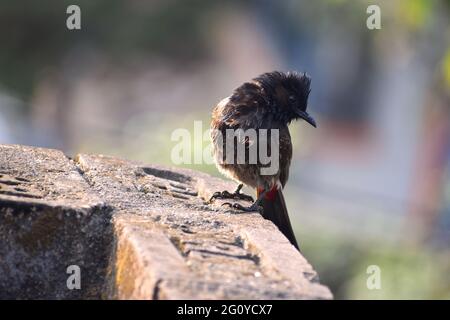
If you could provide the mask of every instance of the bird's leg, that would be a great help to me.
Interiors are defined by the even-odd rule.
[[[262,191],[264,192],[261,192],[256,200],[256,201],[253,202],[251,206],[247,207],[240,205],[242,204],[236,203],[232,203],[234,204],[227,202],[223,203],[222,206],[225,205],[226,205],[232,208],[246,212],[254,212],[256,211],[262,213],[263,209],[260,205],[267,191]]]
[[[253,197],[252,197],[248,195],[241,193],[241,189],[243,188],[243,184],[239,184],[236,190],[232,193],[228,192],[229,191],[216,192],[212,195],[209,201],[210,203],[214,199],[232,199],[249,201],[254,202]]]

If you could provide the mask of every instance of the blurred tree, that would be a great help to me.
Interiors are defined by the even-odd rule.
[[[0,1],[0,41],[2,49],[0,53],[0,85],[25,99],[29,97],[39,74],[46,66],[57,67],[64,55],[77,47],[92,47],[118,62],[125,62],[139,54],[146,54],[171,60],[175,63],[180,61],[184,63],[201,59],[208,54],[205,38],[209,29],[205,28],[205,20],[210,12],[219,4],[219,0],[153,1],[149,2],[110,0],[91,1],[87,0],[41,1],[24,0],[20,1]],[[72,3],[81,7],[81,30],[71,31],[66,28],[66,7]]]

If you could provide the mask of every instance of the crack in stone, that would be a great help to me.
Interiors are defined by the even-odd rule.
[[[190,249],[185,252],[186,257],[187,255],[188,257],[191,252],[197,252],[212,255],[222,256],[235,259],[242,259],[249,260],[253,262],[257,265],[259,264],[259,257],[248,253],[244,255],[236,255],[223,252],[219,252],[206,249]]]
[[[160,286],[163,280],[162,279],[158,279],[155,284],[153,291],[152,298],[152,300],[159,300],[160,297],[159,297],[161,289]]]

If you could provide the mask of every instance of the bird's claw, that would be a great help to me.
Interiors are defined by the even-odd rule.
[[[242,206],[242,205],[238,203],[234,203],[226,202],[221,205],[223,206],[228,206],[231,208],[239,210],[246,212],[262,212],[262,207],[256,204],[255,203],[248,207]]]
[[[255,200],[251,196],[238,192],[231,193],[227,191],[223,191],[221,192],[215,192],[211,197],[209,200],[210,204],[213,200],[214,199],[231,199],[248,201],[252,202]]]

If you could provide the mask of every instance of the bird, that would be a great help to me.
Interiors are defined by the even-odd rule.
[[[223,191],[217,191],[211,197],[210,202],[219,198],[252,201],[252,205],[246,207],[238,203],[226,202],[222,204],[246,212],[259,211],[265,219],[271,220],[297,250],[300,250],[292,228],[282,190],[287,183],[292,156],[292,143],[288,126],[294,120],[303,120],[317,128],[316,120],[306,112],[310,90],[311,79],[306,73],[273,71],[262,74],[236,88],[231,95],[223,99],[213,108],[211,123],[211,134],[213,157],[216,165],[220,172],[239,183],[235,192]],[[269,155],[278,155],[274,163],[278,162],[278,167],[270,173],[263,173],[263,168],[267,169],[269,164],[260,156],[261,148],[265,149]],[[244,185],[256,190],[256,201],[252,197],[241,192]],[[239,161],[237,155],[239,148],[243,148],[245,157]],[[227,159],[228,150],[234,151],[233,158]],[[270,143],[272,137],[279,136],[274,146]],[[227,136],[227,132],[239,132],[233,136]],[[254,135],[244,133],[253,130]],[[250,161],[252,151],[253,155],[253,161]],[[267,133],[263,140],[263,132]]]

